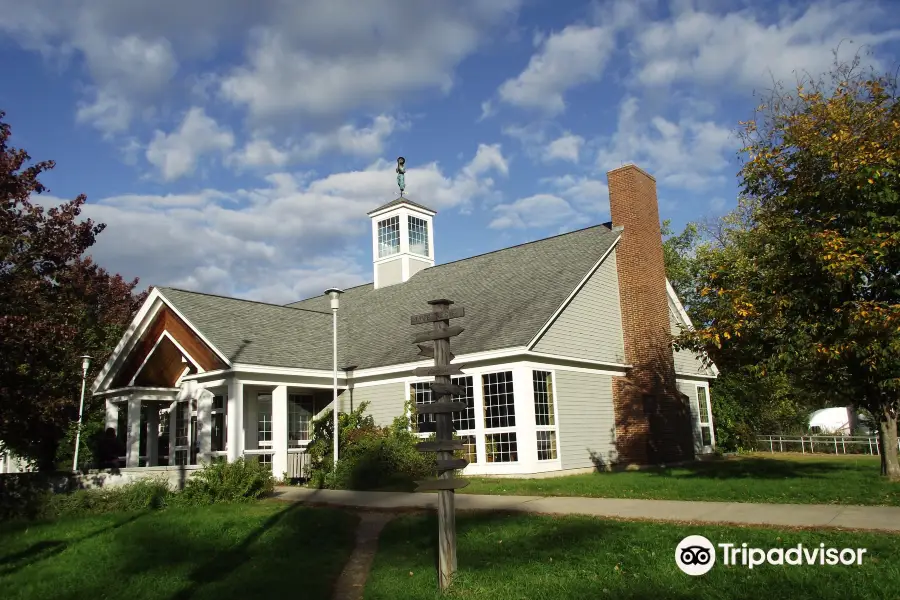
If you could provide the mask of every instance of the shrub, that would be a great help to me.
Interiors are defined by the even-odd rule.
[[[169,506],[173,501],[175,494],[171,489],[168,482],[162,479],[145,478],[122,486],[107,488],[78,490],[68,493],[51,495],[40,514],[40,518],[56,518],[66,516],[79,516],[83,515],[160,509]]]
[[[378,427],[371,416],[363,415],[369,403],[364,402],[353,411],[339,416],[339,458],[337,469],[333,469],[332,413],[327,413],[314,422],[312,439],[309,446],[311,465],[310,485],[320,488],[367,490],[378,489],[412,490],[415,480],[428,477],[433,474],[436,460],[434,454],[422,454],[415,448],[420,439],[410,429],[410,423],[405,416],[398,417],[389,427]]]
[[[218,462],[207,465],[188,480],[183,490],[179,495],[178,501],[188,504],[210,504],[220,502],[238,502],[254,500],[271,493],[274,488],[274,479],[270,469],[255,460],[240,459],[232,463]]]

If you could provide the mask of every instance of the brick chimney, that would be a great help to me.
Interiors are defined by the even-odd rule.
[[[655,179],[635,165],[627,165],[608,172],[608,180],[612,225],[624,228],[616,253],[626,363],[632,365],[627,376],[614,378],[613,396],[616,415],[616,440],[619,462],[626,464],[656,464],[677,462],[693,458],[692,432],[689,407],[676,387],[670,329],[663,249]]]

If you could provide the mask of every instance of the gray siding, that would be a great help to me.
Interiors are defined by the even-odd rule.
[[[402,258],[396,258],[396,259],[376,265],[378,272],[379,287],[394,285],[402,282]]]
[[[624,348],[615,250],[604,261],[534,347],[535,351],[569,357],[608,362],[624,363]]]
[[[710,371],[703,366],[703,362],[700,356],[692,352],[684,350],[673,351],[675,371],[679,373],[698,375],[711,375]],[[676,307],[670,297],[668,301],[669,305],[670,331],[673,336],[677,336],[681,334],[682,330],[678,325],[687,326],[678,315]]]
[[[687,396],[692,420],[692,427],[695,452],[699,453],[702,449],[702,442],[699,422],[697,388],[695,383],[678,380],[676,384],[679,391]]]
[[[366,413],[374,417],[377,425],[382,426],[389,425],[395,417],[402,415],[404,410],[404,390],[406,386],[401,382],[362,387],[355,387],[352,391],[353,408],[357,408],[362,401],[370,402]],[[345,392],[341,394],[342,410],[349,410],[350,393]]]
[[[557,397],[559,437],[562,469],[570,469],[596,466],[592,456],[605,465],[615,462],[615,421],[612,394],[612,376],[593,373],[587,373],[556,370],[555,390]]]

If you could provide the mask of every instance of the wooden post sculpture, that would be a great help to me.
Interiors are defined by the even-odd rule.
[[[434,402],[416,407],[420,414],[434,414],[436,418],[436,441],[416,444],[419,452],[437,452],[438,479],[418,481],[416,492],[438,490],[439,543],[438,578],[441,591],[446,591],[450,585],[457,566],[455,514],[455,490],[467,486],[469,481],[452,478],[453,471],[469,465],[467,459],[453,459],[453,451],[463,449],[462,441],[453,439],[452,413],[467,409],[465,402],[451,402],[450,395],[465,395],[465,388],[451,384],[450,375],[462,374],[461,365],[451,365],[450,362],[454,356],[450,351],[449,339],[462,333],[463,327],[449,327],[450,319],[465,316],[463,307],[449,308],[454,302],[444,299],[428,301],[434,311],[410,317],[412,326],[432,322],[433,330],[415,335],[413,342],[418,344],[421,356],[434,357],[434,366],[414,369],[415,376],[434,376],[435,380],[431,385]],[[433,341],[431,347],[419,343]]]

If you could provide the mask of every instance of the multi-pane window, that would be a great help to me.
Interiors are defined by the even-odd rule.
[[[712,446],[712,434],[706,387],[702,386],[697,386],[698,410],[702,443],[703,446]]]
[[[310,427],[313,410],[313,400],[312,396],[296,395],[289,396],[288,413],[288,438],[290,446],[299,446],[299,442],[310,440]]]
[[[464,458],[471,464],[477,463],[477,448],[476,437],[473,435],[460,435],[460,440],[464,443],[463,450]]]
[[[484,404],[484,414],[485,428],[491,428],[515,427],[515,412],[513,386],[513,375],[511,371],[502,372],[482,375],[482,381]]]
[[[538,460],[552,460],[557,458],[557,447],[556,432],[552,430],[539,430],[536,432],[537,450],[537,454]]]
[[[466,402],[466,410],[452,413],[453,427],[456,432],[474,430],[475,426],[474,391],[473,377],[469,376],[451,378],[452,384],[462,386],[466,391],[464,396],[452,395],[452,402]],[[412,400],[418,405],[430,404],[436,401],[430,387],[431,382],[416,382],[411,385],[411,392]],[[436,415],[432,414],[417,414],[417,428],[419,432],[430,433],[435,431]]]
[[[553,378],[551,372],[534,370],[533,375],[533,386],[535,417],[537,449],[537,460],[552,460],[557,458],[556,422],[555,422]]]
[[[257,398],[258,441],[259,448],[266,447],[272,446],[272,407],[271,394],[259,394]]]
[[[226,402],[225,397],[221,395],[216,395],[213,400],[211,431],[211,448],[212,452],[220,452],[225,451],[226,447],[227,432],[226,417]]]
[[[190,414],[190,407],[188,402],[179,402],[176,406],[176,424],[175,447],[188,447],[188,429]]]
[[[485,435],[485,442],[486,458],[487,462],[515,462],[518,460],[517,455],[517,447],[516,432],[506,432],[490,434]]]
[[[428,224],[426,220],[409,215],[408,220],[409,238],[410,252],[427,257],[429,256],[428,231]]]
[[[453,428],[465,445],[464,451],[467,455],[467,460],[471,463],[477,463],[475,435],[474,381],[472,376],[452,377],[451,382],[466,389],[464,395],[452,395],[452,401],[465,402],[466,406],[464,410],[452,413]],[[417,405],[429,404],[436,401],[430,387],[430,382],[417,382],[410,385],[411,400]],[[436,431],[436,415],[418,413],[416,421],[417,431],[421,433],[431,433]]]
[[[398,253],[400,248],[400,240],[399,217],[395,216],[379,222],[377,228],[378,258],[381,258]]]

